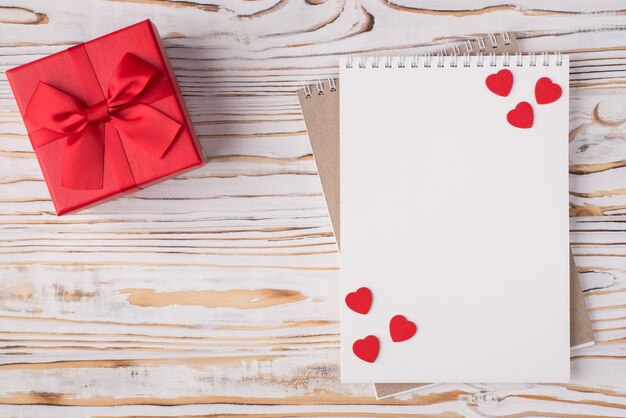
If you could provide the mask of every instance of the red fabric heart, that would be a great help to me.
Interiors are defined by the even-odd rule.
[[[407,320],[403,315],[395,315],[391,320],[389,324],[390,334],[393,342],[400,342],[405,341],[409,339],[414,336],[417,330],[416,324],[411,321]]]
[[[536,83],[535,90],[535,94],[536,100],[538,104],[547,104],[552,103],[559,99],[562,95],[562,91],[561,87],[557,84],[553,83],[551,79],[547,77],[541,77]]]
[[[516,107],[508,112],[507,116],[507,120],[511,125],[515,127],[524,129],[532,127],[534,119],[534,113],[531,105],[527,102],[519,102]]]
[[[487,77],[485,81],[488,89],[497,95],[505,97],[509,95],[513,85],[513,75],[510,70],[506,69],[502,69],[496,73],[492,74]]]
[[[380,347],[378,338],[372,335],[370,335],[362,339],[360,339],[354,342],[353,347],[353,351],[356,356],[360,359],[370,363],[373,363],[376,359],[379,353],[379,349]]]
[[[362,314],[366,314],[369,312],[372,302],[372,293],[369,288],[365,287],[360,287],[357,291],[349,293],[345,298],[345,302],[350,309],[358,313]]]

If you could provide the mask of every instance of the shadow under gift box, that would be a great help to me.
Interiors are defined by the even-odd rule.
[[[7,76],[14,94],[58,215],[70,213],[155,184],[202,165],[206,162],[174,74],[155,26],[147,20],[7,71]],[[60,112],[32,118],[33,109],[46,113],[46,100],[39,98],[39,106],[28,106],[38,86],[44,91],[52,90],[59,97],[71,96],[83,108],[78,114],[86,120],[81,129],[99,134],[88,136],[81,132],[69,134],[53,125]],[[152,71],[148,84],[140,92],[134,79],[133,69],[125,70],[123,64],[134,60]],[[115,105],[111,99],[110,86],[118,83],[118,97],[124,96],[124,92],[136,90],[136,94],[125,102],[126,110],[119,112],[120,117],[116,121]],[[67,148],[87,139],[95,145],[94,152],[77,153]],[[150,139],[155,132],[160,136],[169,136],[166,143],[160,138],[163,150],[155,153]],[[149,117],[134,126],[128,123],[137,115],[143,112],[156,117],[154,124]],[[80,185],[82,178],[102,178],[86,186]],[[41,126],[41,120],[51,120],[53,126]],[[124,125],[119,121],[125,116],[126,129],[115,128]],[[119,89],[120,80],[127,84]],[[163,121],[164,128],[160,129],[159,120]],[[102,109],[108,103],[110,108]],[[81,149],[87,142],[75,149]]]

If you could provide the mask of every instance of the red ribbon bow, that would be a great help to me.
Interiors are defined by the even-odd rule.
[[[52,141],[67,138],[64,150],[62,180],[62,186],[75,189],[103,189],[105,140],[105,127],[110,124],[118,133],[122,141],[133,141],[154,158],[161,158],[169,148],[181,127],[180,123],[150,106],[139,102],[138,97],[147,90],[159,73],[154,67],[132,54],[126,54],[119,63],[109,82],[106,99],[87,107],[74,97],[43,82],[39,82],[28,104],[24,117],[42,128],[30,134],[35,147],[43,145]]]

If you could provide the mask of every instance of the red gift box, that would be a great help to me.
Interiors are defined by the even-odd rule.
[[[7,71],[7,76],[14,94],[58,215],[69,213],[143,188],[204,164],[205,160],[177,82],[157,31],[151,21],[147,20],[52,55]]]

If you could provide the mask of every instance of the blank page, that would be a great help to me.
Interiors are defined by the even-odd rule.
[[[472,57],[392,58],[388,63],[370,58],[342,62],[340,98],[341,238],[342,298],[362,287],[370,288],[373,298],[368,314],[357,313],[341,302],[341,348],[342,382],[567,382],[569,378],[568,102],[568,58],[553,55],[533,57]],[[417,332],[406,341],[392,342],[389,320],[399,314],[417,325]],[[487,76],[508,69],[514,81],[507,96],[495,94],[487,85]],[[372,334],[380,343],[373,363],[355,355],[354,343]],[[537,80],[548,77],[548,85],[536,95]],[[525,101],[532,110],[532,126],[528,128],[529,111],[518,103]],[[499,78],[494,90],[507,89]],[[560,87],[560,96],[550,103],[556,95],[554,85]],[[373,347],[367,347],[371,361]]]

